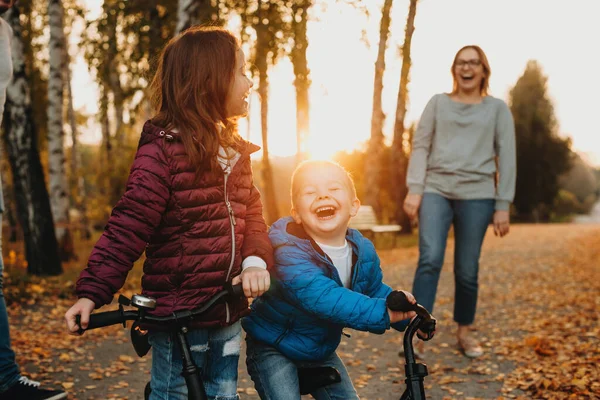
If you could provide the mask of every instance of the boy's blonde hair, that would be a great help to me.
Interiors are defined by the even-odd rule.
[[[347,186],[354,198],[357,198],[357,194],[354,182],[350,173],[346,169],[336,162],[325,160],[308,160],[300,163],[293,172],[291,180],[291,196],[292,208],[295,208],[295,200],[298,195],[301,176],[306,170],[313,168],[317,168],[332,167],[337,168],[345,174]]]

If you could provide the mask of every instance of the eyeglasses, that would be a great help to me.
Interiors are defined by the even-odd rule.
[[[470,60],[457,60],[455,64],[455,65],[457,68],[461,68],[467,65],[473,68],[481,65],[481,60],[477,59],[472,59]]]

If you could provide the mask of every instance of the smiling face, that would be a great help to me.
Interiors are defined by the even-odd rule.
[[[481,49],[475,46],[466,46],[457,53],[452,68],[452,72],[454,80],[454,93],[460,92],[465,93],[469,93],[478,92],[482,95],[487,95],[487,91],[490,73],[489,64],[485,55]]]
[[[297,224],[302,224],[306,232],[317,242],[335,246],[340,246],[344,244],[346,232],[350,218],[357,213],[360,203],[356,196],[353,184],[346,171],[339,166],[328,162],[309,162],[309,164],[301,166],[294,175],[292,179],[292,216]]]
[[[236,56],[236,63],[231,86],[227,99],[226,104],[227,117],[239,117],[247,115],[248,111],[248,105],[247,98],[254,83],[246,76],[246,65],[245,56],[242,50],[238,49]]]

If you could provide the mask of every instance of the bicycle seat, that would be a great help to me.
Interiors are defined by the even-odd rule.
[[[298,373],[300,392],[303,395],[310,394],[318,389],[332,384],[341,382],[341,377],[339,372],[336,368],[324,366],[326,367],[316,367],[298,368]]]

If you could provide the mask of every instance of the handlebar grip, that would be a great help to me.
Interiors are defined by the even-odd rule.
[[[122,323],[126,320],[121,310],[116,310],[114,311],[110,311],[93,314],[90,315],[89,323],[87,328],[85,329],[80,328],[79,333],[82,333],[86,330],[94,329]],[[77,325],[81,327],[80,315],[76,315],[76,321]]]
[[[229,293],[232,298],[239,298],[244,297],[243,287],[241,283],[239,284],[233,285],[228,287],[227,289]]]
[[[390,310],[395,311],[405,312],[412,311],[417,311],[417,304],[413,304],[409,302],[404,292],[397,290],[390,293],[387,298],[386,301],[387,306]]]

